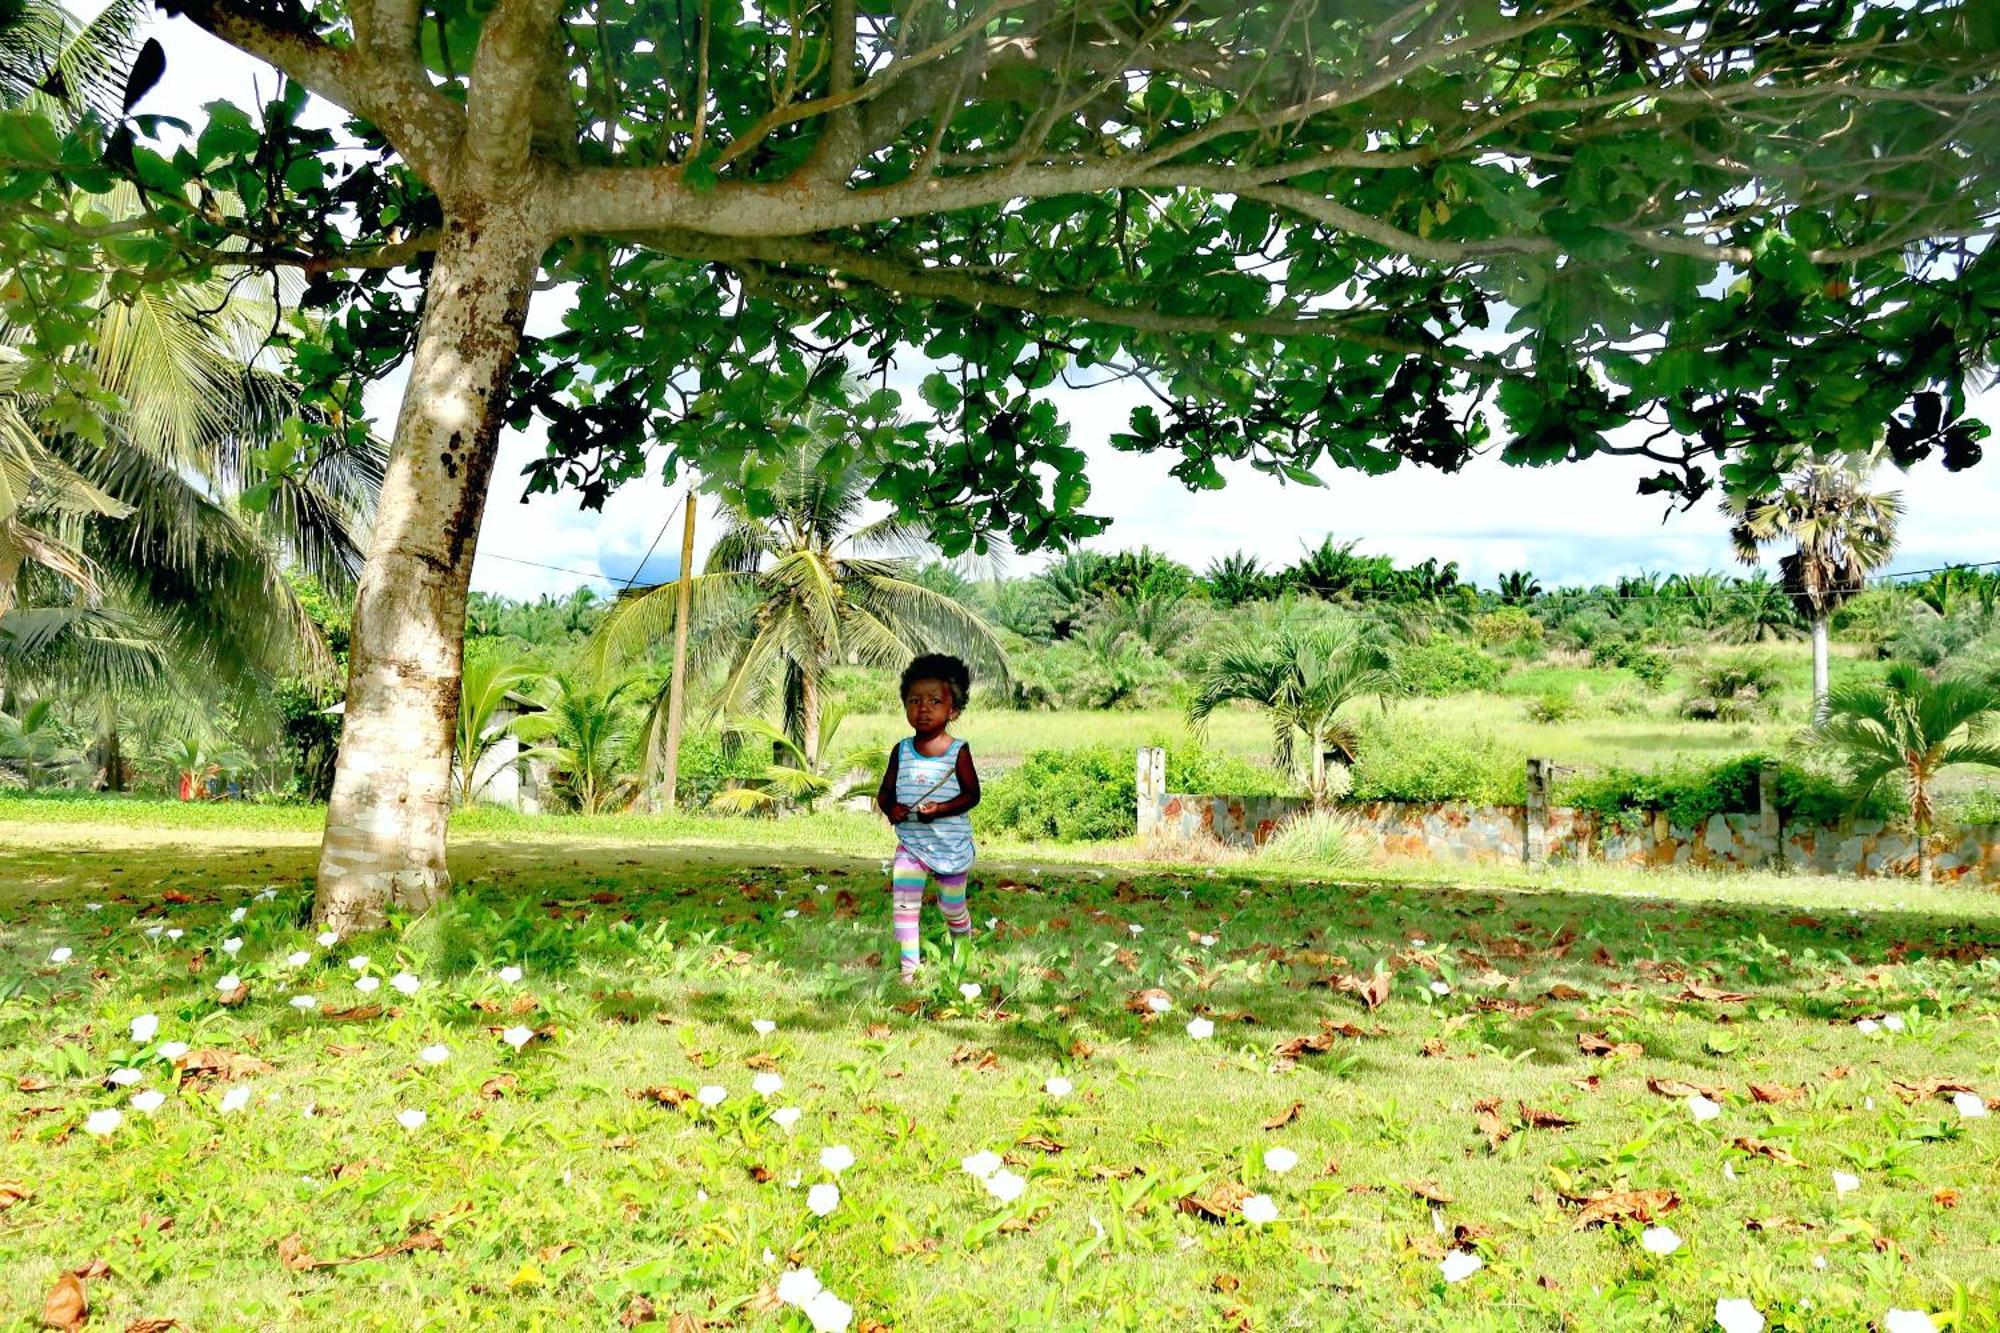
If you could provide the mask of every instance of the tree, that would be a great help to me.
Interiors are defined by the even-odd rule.
[[[1325,803],[1330,797],[1325,759],[1328,750],[1337,747],[1352,756],[1359,742],[1355,732],[1336,718],[1340,709],[1354,699],[1371,696],[1384,700],[1396,686],[1387,654],[1352,629],[1297,629],[1286,626],[1267,639],[1242,638],[1217,651],[1201,664],[1187,712],[1188,723],[1200,736],[1213,713],[1228,702],[1247,701],[1266,712],[1272,725],[1274,759],[1283,769],[1293,767],[1296,738],[1303,733],[1310,748],[1310,789],[1316,802]]]
[[[1905,452],[1971,462],[1980,428],[1961,419],[1965,368],[1990,331],[1965,289],[2000,282],[1987,140],[2000,21],[1981,0],[1684,6],[1318,4],[1111,12],[1062,0],[628,9],[589,0],[335,0],[311,10],[233,0],[173,0],[187,18],[290,76],[261,119],[218,106],[193,144],[166,147],[131,119],[65,137],[19,124],[2,135],[14,198],[0,233],[13,305],[59,362],[76,271],[127,288],[173,266],[247,262],[303,269],[311,302],[339,312],[320,342],[322,370],[377,373],[407,353],[411,372],[356,616],[347,723],[318,882],[317,915],[344,930],[439,894],[466,586],[502,420],[542,415],[552,444],[532,483],[577,485],[593,504],[657,455],[762,507],[806,399],[847,415],[839,456],[952,556],[1004,532],[1031,550],[1096,533],[1084,463],[1041,390],[1072,368],[1153,387],[1118,444],[1178,453],[1177,477],[1214,488],[1232,459],[1305,484],[1320,467],[1458,466],[1488,438],[1482,400],[1500,409],[1509,461],[1538,465],[1614,450],[1659,460],[1650,490],[1685,500],[1706,491],[1721,460],[1746,490],[1783,470],[1802,440],[1861,449],[1907,409]],[[150,230],[107,236],[65,212],[51,183],[77,174],[139,178],[151,192]],[[846,393],[846,347],[878,369],[913,344],[930,355],[925,420],[905,420],[896,390]],[[578,288],[564,334],[522,349],[524,312],[542,278]],[[334,159],[333,136],[299,124],[305,88],[352,113],[366,152]],[[52,384],[51,413],[75,412],[89,377],[65,370]],[[423,305],[413,314],[388,278],[399,267],[424,275]],[[352,426],[343,415],[307,434],[314,447]],[[1625,443],[1608,432],[1635,420],[1656,432]]]
[[[1824,719],[1827,707],[1829,622],[1836,609],[1865,588],[1868,574],[1886,562],[1893,550],[1902,507],[1899,493],[1869,491],[1873,455],[1859,463],[1843,460],[1809,464],[1773,493],[1756,497],[1730,497],[1724,508],[1734,521],[1731,536],[1739,560],[1756,565],[1764,545],[1790,541],[1795,549],[1779,561],[1780,583],[1812,630],[1814,720]]]
[[[700,638],[693,664],[720,668],[722,679],[712,709],[727,716],[746,717],[776,702],[785,732],[803,755],[818,755],[828,674],[847,662],[898,669],[922,651],[951,652],[990,672],[1005,675],[1005,656],[992,629],[961,603],[909,578],[914,560],[891,552],[915,550],[920,536],[899,517],[861,525],[865,481],[855,469],[837,466],[839,448],[830,438],[807,438],[770,483],[768,515],[745,503],[725,502],[719,515],[724,528],[690,590]],[[600,628],[598,661],[614,667],[638,659],[671,630],[676,612],[676,584],[660,584],[622,598]]]
[[[636,790],[634,778],[620,771],[630,737],[630,709],[624,701],[633,684],[629,680],[607,685],[592,677],[560,672],[552,678],[546,710],[521,719],[517,733],[546,742],[542,748],[555,765],[554,782],[580,814],[596,815],[628,804]]]
[[[1934,877],[1932,843],[1936,822],[1934,786],[1940,771],[1955,764],[2000,768],[2000,744],[1992,739],[1993,728],[2000,723],[2000,683],[1953,676],[1935,680],[1911,663],[1895,663],[1880,683],[1854,683],[1834,691],[1817,733],[1821,743],[1847,760],[1853,770],[1858,799],[1864,799],[1885,781],[1900,781],[1908,800],[1917,848],[1919,880],[1928,887]]]
[[[773,762],[752,782],[718,791],[710,802],[711,807],[743,813],[769,813],[785,805],[795,805],[809,811],[822,800],[835,802],[879,783],[887,759],[878,747],[857,748],[840,754],[832,749],[845,714],[833,707],[823,716],[818,751],[806,752],[783,730],[760,718],[739,718],[728,721],[726,732],[770,745]]]
[[[1212,561],[1203,578],[1212,600],[1222,606],[1233,607],[1249,601],[1270,596],[1274,580],[1263,570],[1257,557],[1240,550]]]
[[[0,711],[0,762],[17,772],[27,789],[34,790],[40,778],[76,763],[81,757],[53,708],[53,700],[45,698],[29,702],[18,717]]]
[[[495,715],[511,705],[510,696],[541,681],[540,675],[529,667],[489,656],[472,660],[466,665],[460,693],[458,722],[454,735],[455,800],[461,806],[469,806],[498,772],[497,767],[480,776],[480,768],[496,746],[520,733],[520,724],[529,714],[518,712],[505,723],[496,723]]]
[[[1530,604],[1543,595],[1543,587],[1531,571],[1521,570],[1503,573],[1498,580],[1497,589],[1501,602],[1505,605],[1516,606]]]

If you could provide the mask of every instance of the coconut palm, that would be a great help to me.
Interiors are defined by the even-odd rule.
[[[1896,663],[1880,683],[1853,683],[1831,693],[1827,714],[1817,729],[1818,741],[1848,761],[1862,800],[1885,781],[1900,781],[1908,800],[1917,847],[1919,880],[1927,886],[1933,879],[1931,843],[1936,821],[1934,785],[1941,770],[1956,765],[2000,768],[2000,744],[1992,736],[2000,720],[2000,682],[1960,677],[1933,679],[1912,663]]]
[[[773,513],[760,516],[735,499],[719,506],[723,529],[691,591],[690,674],[718,668],[723,679],[710,713],[739,717],[760,714],[774,701],[780,707],[784,732],[805,755],[818,754],[827,678],[835,665],[854,664],[899,668],[923,651],[954,653],[984,672],[1005,676],[1006,656],[993,629],[962,603],[913,581],[913,554],[922,547],[918,532],[897,516],[858,526],[868,481],[861,472],[827,464],[831,441],[810,431],[772,487]],[[640,659],[671,632],[676,611],[676,584],[660,584],[622,597],[597,630],[598,662],[607,669]]]
[[[1812,630],[1815,720],[1825,718],[1828,698],[1828,627],[1832,615],[1842,604],[1865,588],[1868,574],[1886,562],[1894,548],[1902,505],[1899,493],[1868,490],[1876,458],[1811,463],[1795,474],[1773,495],[1727,498],[1723,508],[1735,520],[1731,535],[1738,558],[1745,564],[1757,564],[1762,546],[1789,541],[1795,548],[1779,561],[1780,583]]]
[[[1337,712],[1350,701],[1371,695],[1383,700],[1395,687],[1387,652],[1349,628],[1295,629],[1287,625],[1268,638],[1241,638],[1214,652],[1201,664],[1186,719],[1198,738],[1205,735],[1208,718],[1226,703],[1239,700],[1251,703],[1266,712],[1273,728],[1273,757],[1282,768],[1293,767],[1296,740],[1302,733],[1310,748],[1311,790],[1316,803],[1325,803],[1329,793],[1325,760],[1328,750],[1337,747],[1352,757],[1359,740],[1353,728],[1337,719]]]
[[[142,57],[141,30],[153,13],[149,0],[113,0],[87,22],[79,21],[60,0],[15,0],[0,9],[0,107],[45,111],[62,124],[70,124],[92,110],[108,121],[124,110],[129,80],[136,61],[148,65],[153,56]]]
[[[711,807],[741,813],[772,812],[790,804],[810,811],[821,800],[837,802],[856,791],[871,787],[880,781],[887,759],[879,747],[861,747],[840,754],[833,749],[844,715],[838,707],[829,707],[822,717],[820,737],[821,751],[808,753],[780,729],[759,717],[732,719],[726,730],[743,738],[765,742],[772,747],[773,761],[763,774],[747,784],[718,791],[710,800]]]
[[[73,765],[80,757],[70,735],[55,713],[52,699],[42,698],[27,704],[17,716],[0,711],[0,766],[17,775],[28,789],[33,790],[40,779]]]
[[[631,737],[632,710],[625,701],[635,682],[627,680],[608,685],[593,677],[560,672],[549,680],[546,710],[523,718],[516,728],[518,734],[546,742],[542,749],[555,766],[554,782],[581,814],[594,815],[628,805],[636,789],[635,779],[619,770]]]
[[[517,737],[526,714],[518,714],[504,723],[495,723],[495,716],[510,703],[510,697],[542,680],[532,668],[487,656],[468,663],[462,672],[458,720],[454,735],[454,797],[458,806],[470,805],[501,769],[495,765],[481,776],[480,769],[494,749],[506,740]]]

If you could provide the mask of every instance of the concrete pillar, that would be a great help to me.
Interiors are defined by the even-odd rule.
[[[1140,747],[1136,754],[1136,816],[1137,832],[1141,841],[1150,840],[1156,833],[1166,792],[1166,750],[1161,747]]]
[[[1548,791],[1551,762],[1545,759],[1529,758],[1526,765],[1527,784],[1526,815],[1523,846],[1525,863],[1533,869],[1546,864],[1548,851]]]
[[[1759,823],[1760,841],[1762,845],[1761,860],[1767,864],[1775,864],[1782,868],[1784,860],[1781,823],[1777,799],[1779,765],[1774,761],[1766,761],[1760,765],[1758,779]]]

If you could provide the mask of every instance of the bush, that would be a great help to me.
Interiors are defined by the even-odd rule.
[[[1439,638],[1424,644],[1407,646],[1396,654],[1394,672],[1399,686],[1409,694],[1433,697],[1493,689],[1501,679],[1503,668],[1494,658],[1466,644],[1454,640]]]
[[[676,787],[678,804],[682,810],[704,811],[716,793],[733,780],[740,781],[766,776],[770,766],[770,746],[749,741],[736,747],[734,755],[727,753],[719,733],[696,733],[691,731],[683,736]]]
[[[1022,765],[987,785],[975,822],[1030,838],[1064,842],[1105,840],[1131,836],[1136,830],[1136,777],[1133,751],[1105,745],[1063,749],[1033,751]],[[1296,789],[1272,770],[1238,759],[1210,754],[1196,746],[1168,747],[1167,780],[1171,792],[1243,795],[1281,795]]]
[[[1533,722],[1545,724],[1558,723],[1574,719],[1582,713],[1582,707],[1574,691],[1549,690],[1529,702],[1526,709],[1526,716]]]
[[[1378,723],[1365,729],[1353,775],[1352,798],[1359,801],[1386,800],[1415,802],[1464,801],[1482,804],[1518,804],[1525,801],[1525,755],[1505,748],[1486,735],[1453,736],[1392,721]]]
[[[1543,625],[1525,607],[1509,606],[1473,618],[1472,631],[1483,646],[1492,651],[1531,649],[1541,644],[1545,633]]]
[[[1285,821],[1259,851],[1262,857],[1339,872],[1361,870],[1372,863],[1375,843],[1372,833],[1352,817],[1333,810],[1319,809],[1304,811]]]
[[[1592,661],[1598,665],[1624,668],[1632,671],[1644,685],[1656,689],[1665,683],[1672,671],[1672,659],[1659,648],[1641,640],[1627,637],[1618,637],[1601,642],[1592,648]]]
[[[1711,664],[1697,673],[1692,691],[1682,704],[1682,715],[1690,719],[1729,722],[1747,721],[1771,710],[1782,684],[1777,667],[1767,658],[1748,658]]]
[[[1983,788],[1947,797],[1942,801],[1944,822],[1957,827],[2000,825],[2000,789]]]
[[[1750,814],[1758,810],[1759,771],[1767,756],[1751,754],[1705,766],[1681,765],[1648,773],[1613,769],[1560,782],[1552,794],[1552,803],[1590,810],[1630,828],[1656,810],[1663,810],[1675,826],[1698,829],[1716,814]],[[1879,794],[1857,807],[1848,788],[1840,781],[1789,762],[1780,762],[1775,795],[1780,819],[1788,824],[1834,824],[1850,813],[1862,818],[1887,819],[1897,812],[1892,798]]]

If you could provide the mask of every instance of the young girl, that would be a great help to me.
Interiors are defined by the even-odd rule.
[[[968,747],[946,730],[964,709],[971,682],[969,667],[957,658],[929,653],[915,659],[902,675],[901,694],[913,735],[893,747],[876,802],[899,836],[892,872],[893,923],[905,982],[914,978],[920,960],[919,922],[926,877],[936,879],[940,907],[954,941],[969,934],[970,920],[966,902],[967,875],[975,855],[969,813],[980,801],[980,786]]]

